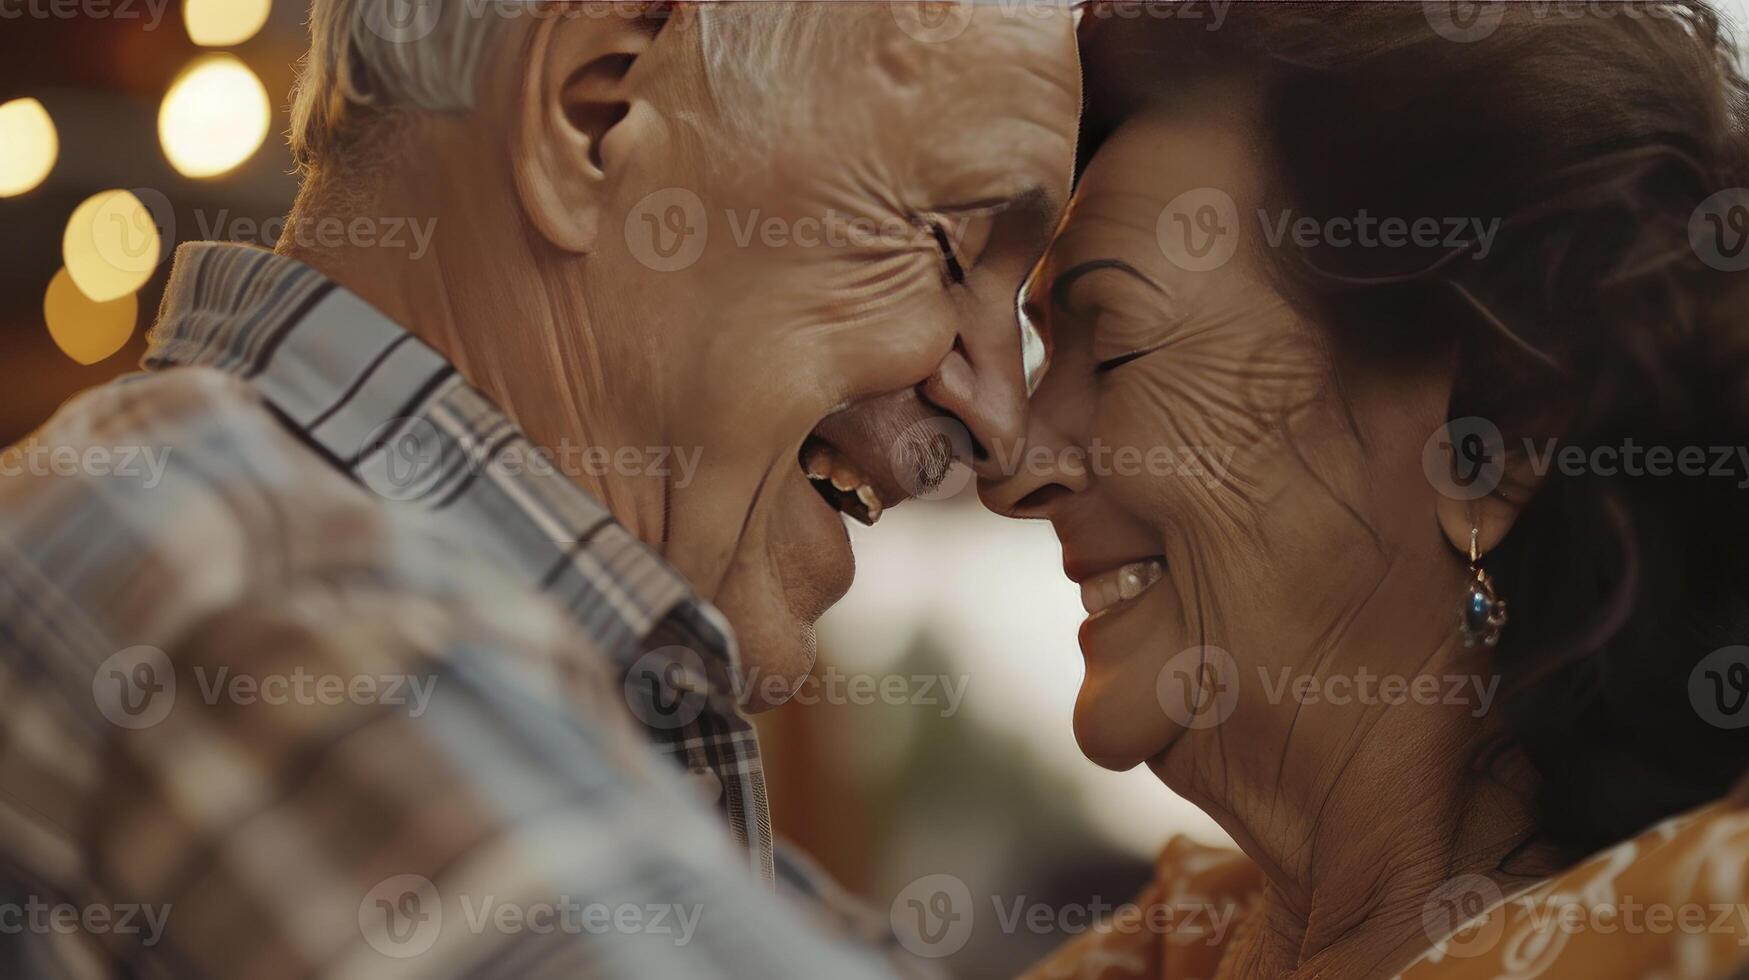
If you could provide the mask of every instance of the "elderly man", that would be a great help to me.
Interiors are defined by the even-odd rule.
[[[1013,299],[1058,216],[1071,170],[1080,85],[1068,12],[835,4],[669,7],[316,0],[291,140],[305,180],[280,250],[194,244],[179,253],[144,375],[82,395],[32,438],[43,445],[161,447],[170,465],[154,486],[113,478],[12,479],[0,488],[0,684],[7,693],[0,807],[10,892],[133,911],[157,929],[50,931],[10,953],[23,972],[211,976],[332,974],[845,977],[875,974],[881,962],[769,887],[792,878],[774,857],[758,747],[740,708],[776,704],[812,663],[812,623],[851,582],[845,515],[867,523],[942,475],[942,459],[908,451],[904,433],[962,430],[974,469],[1022,431],[1027,358]],[[428,254],[300,235],[297,229],[339,217],[347,227],[412,217],[436,223]]]

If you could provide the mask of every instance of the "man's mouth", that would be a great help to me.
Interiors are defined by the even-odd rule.
[[[883,501],[871,478],[829,443],[817,436],[810,434],[801,447],[798,460],[811,485],[831,507],[867,526],[873,526],[883,513]]]

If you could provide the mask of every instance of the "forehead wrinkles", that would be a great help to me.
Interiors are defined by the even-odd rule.
[[[1017,130],[1026,126],[1046,128],[1054,141],[1072,142],[1079,108],[1079,71],[1068,13],[1054,10],[1044,17],[1007,11],[992,4],[973,7],[973,19],[958,36],[942,41],[922,41],[904,32],[892,17],[880,30],[879,52],[873,64],[879,85],[887,92],[904,95],[906,122],[920,131],[968,130],[977,127]]]
[[[924,42],[904,32],[888,4],[848,4],[827,14],[826,35],[817,47],[796,53],[785,88],[772,93],[774,110],[789,113],[790,137],[777,146],[777,168],[792,189],[835,206],[892,213],[1004,195],[1041,182],[1066,185],[1072,163],[1080,100],[1078,62],[1067,15],[1044,18],[1006,13],[997,7],[979,6],[963,33],[948,41]]]

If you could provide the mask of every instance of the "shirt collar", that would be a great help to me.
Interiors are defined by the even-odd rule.
[[[147,369],[200,365],[247,379],[282,418],[321,453],[357,480],[390,500],[454,514],[492,556],[548,591],[559,590],[577,612],[605,607],[615,614],[590,617],[585,622],[623,663],[635,658],[658,624],[682,603],[696,605],[697,620],[724,668],[722,680],[732,688],[738,673],[737,652],[725,620],[674,569],[616,522],[606,508],[556,469],[531,466],[502,467],[493,464],[520,455],[523,463],[540,459],[520,431],[437,352],[343,287],[298,260],[242,244],[199,242],[180,247],[146,357]]]

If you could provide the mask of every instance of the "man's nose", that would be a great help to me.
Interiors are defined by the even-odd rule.
[[[1020,326],[1011,312],[1006,317],[990,316],[962,331],[953,348],[920,389],[924,400],[958,418],[970,433],[972,459],[964,460],[984,481],[1002,478],[1003,462],[1018,452],[1027,431],[1027,395],[1024,374]]]

